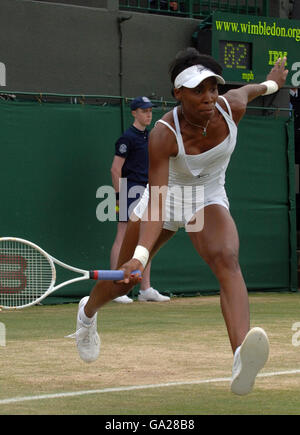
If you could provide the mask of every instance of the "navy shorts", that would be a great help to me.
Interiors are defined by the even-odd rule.
[[[129,181],[127,181],[127,189],[121,189],[119,196],[119,207],[118,222],[127,222],[129,219],[131,214],[138,203],[144,192],[146,185],[137,184]]]

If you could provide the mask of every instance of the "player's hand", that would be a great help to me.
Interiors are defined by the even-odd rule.
[[[124,271],[124,279],[118,282],[122,283],[129,284],[129,283],[135,285],[141,282],[142,280],[142,274],[144,269],[140,261],[136,259],[131,259],[126,263],[119,268]],[[132,272],[137,271],[138,270],[142,273],[138,274],[138,273],[133,274]]]
[[[275,81],[280,89],[285,83],[288,73],[288,71],[285,67],[286,62],[287,58],[283,57],[284,58],[278,58],[274,66],[270,72],[267,76],[267,80],[271,80]]]

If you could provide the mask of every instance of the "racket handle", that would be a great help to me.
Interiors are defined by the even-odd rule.
[[[95,271],[90,271],[90,279],[99,280],[112,280],[116,281],[124,279],[124,271],[120,270],[93,270]],[[141,276],[141,272],[138,270],[136,270],[132,272],[132,275],[136,274],[140,274],[138,275]]]

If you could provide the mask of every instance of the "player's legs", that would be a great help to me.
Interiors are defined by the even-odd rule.
[[[131,259],[133,255],[138,242],[139,236],[139,232],[141,220],[140,219],[136,220],[129,220],[128,223],[123,243],[120,250],[117,268],[118,268],[125,263]],[[163,228],[159,236],[150,253],[149,258],[148,265],[151,264],[152,260],[156,254],[161,248],[175,233],[174,231],[170,231]],[[146,266],[145,270],[148,268]]]
[[[143,277],[142,281],[140,285],[140,291],[138,297],[138,301],[143,302],[166,302],[170,301],[170,297],[163,295],[157,290],[151,286],[151,264],[152,264],[151,260],[160,249],[175,233],[175,231],[171,231],[166,229],[162,229],[161,235],[154,246],[150,254],[150,258],[146,267],[143,273]]]
[[[204,226],[202,231],[198,232],[190,232],[189,235],[197,251],[200,255],[208,264],[219,281],[221,306],[229,337],[233,352],[242,342],[248,331],[250,326],[248,294],[239,263],[239,239],[235,224],[230,214],[226,208],[216,204],[205,207],[204,212]]]
[[[141,290],[145,290],[151,287],[151,260],[147,265],[143,273],[143,275],[142,280],[140,284],[140,288]]]
[[[103,305],[120,296],[125,295],[140,281],[136,280],[128,284],[117,283],[110,281],[98,281],[92,290],[88,301],[85,306],[84,310],[87,317],[92,317]],[[118,262],[118,267],[130,260],[132,257],[135,249],[138,242],[140,222],[139,220],[135,222],[129,220],[127,226],[123,242],[120,251]],[[170,231],[163,229],[150,255],[149,261],[151,261],[155,254],[166,241],[170,239],[174,233]]]
[[[119,284],[109,281],[99,281],[92,290],[90,297],[86,297],[81,300],[78,308],[76,332],[68,337],[76,338],[77,349],[81,358],[86,362],[93,362],[98,358],[100,351],[100,338],[97,329],[97,312],[103,305],[117,297],[127,294],[136,283],[134,280],[129,284]],[[140,222],[133,222],[129,221],[127,227],[124,239],[120,252],[120,256],[118,264],[121,265],[129,260],[132,256],[138,240]],[[174,233],[163,229],[150,256],[150,261],[159,249]]]
[[[89,297],[87,296],[80,301],[77,314],[77,318],[76,333],[69,336],[76,339],[77,348],[81,359],[88,363],[94,361],[98,358],[100,351],[100,338],[97,329],[97,312],[101,306],[114,299],[127,293],[133,287],[134,283],[130,284],[119,284],[109,281],[98,281],[94,287]],[[138,238],[139,230],[139,223],[137,222],[131,225],[127,224],[128,232],[128,238],[125,234],[123,245],[125,242],[129,253],[134,251]]]
[[[134,199],[127,200],[127,205],[126,203],[127,211],[127,221],[119,221],[117,227],[117,233],[111,250],[110,259],[110,267],[112,270],[117,269],[118,265],[118,260],[121,248],[125,235],[128,221],[130,221],[128,214],[132,203],[136,201],[135,197]],[[146,290],[151,286],[150,282],[151,280],[150,278],[151,262],[149,262],[143,273],[142,279],[140,285],[141,290]],[[122,302],[125,303],[133,301],[124,295],[123,297],[119,297],[114,300],[117,302]]]
[[[98,310],[102,306],[114,299],[128,293],[135,284],[132,283],[128,284],[120,284],[110,281],[97,281],[90,294],[89,300],[85,306],[85,312],[88,317],[92,317]],[[116,269],[131,258],[134,252],[134,250],[138,241],[140,221],[135,222],[129,221],[126,224],[126,229],[119,252],[119,257],[116,264]]]
[[[118,260],[120,251],[122,245],[126,230],[127,226],[127,221],[119,221],[117,227],[117,233],[111,250],[110,261],[110,269],[115,270],[113,269],[117,269]],[[124,296],[115,298],[114,301],[120,303],[125,303],[125,304],[133,302],[134,301],[127,296],[125,294]]]
[[[127,225],[127,222],[118,222],[117,227],[117,231],[115,239],[111,250],[110,261],[110,268],[113,270],[117,268],[117,264],[120,251],[125,234]]]

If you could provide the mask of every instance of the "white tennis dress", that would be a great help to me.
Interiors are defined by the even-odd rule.
[[[176,130],[164,120],[157,121],[167,126],[174,134],[176,138],[178,146],[178,152],[176,156],[169,159],[169,175],[168,188],[165,205],[164,228],[172,231],[176,231],[181,227],[185,227],[189,231],[197,231],[202,229],[201,215],[198,211],[202,211],[202,218],[205,205],[218,204],[229,209],[229,203],[225,189],[225,175],[230,159],[231,155],[235,148],[237,135],[237,127],[232,118],[232,114],[230,106],[227,100],[222,96],[228,110],[228,114],[217,102],[216,107],[227,122],[229,134],[220,144],[198,155],[190,155],[186,154],[181,134],[177,111],[177,106],[173,110],[173,115]],[[134,210],[135,215],[141,219],[147,206],[149,198],[149,187],[148,185],[140,201]],[[200,220],[192,227],[189,223],[196,213]]]

